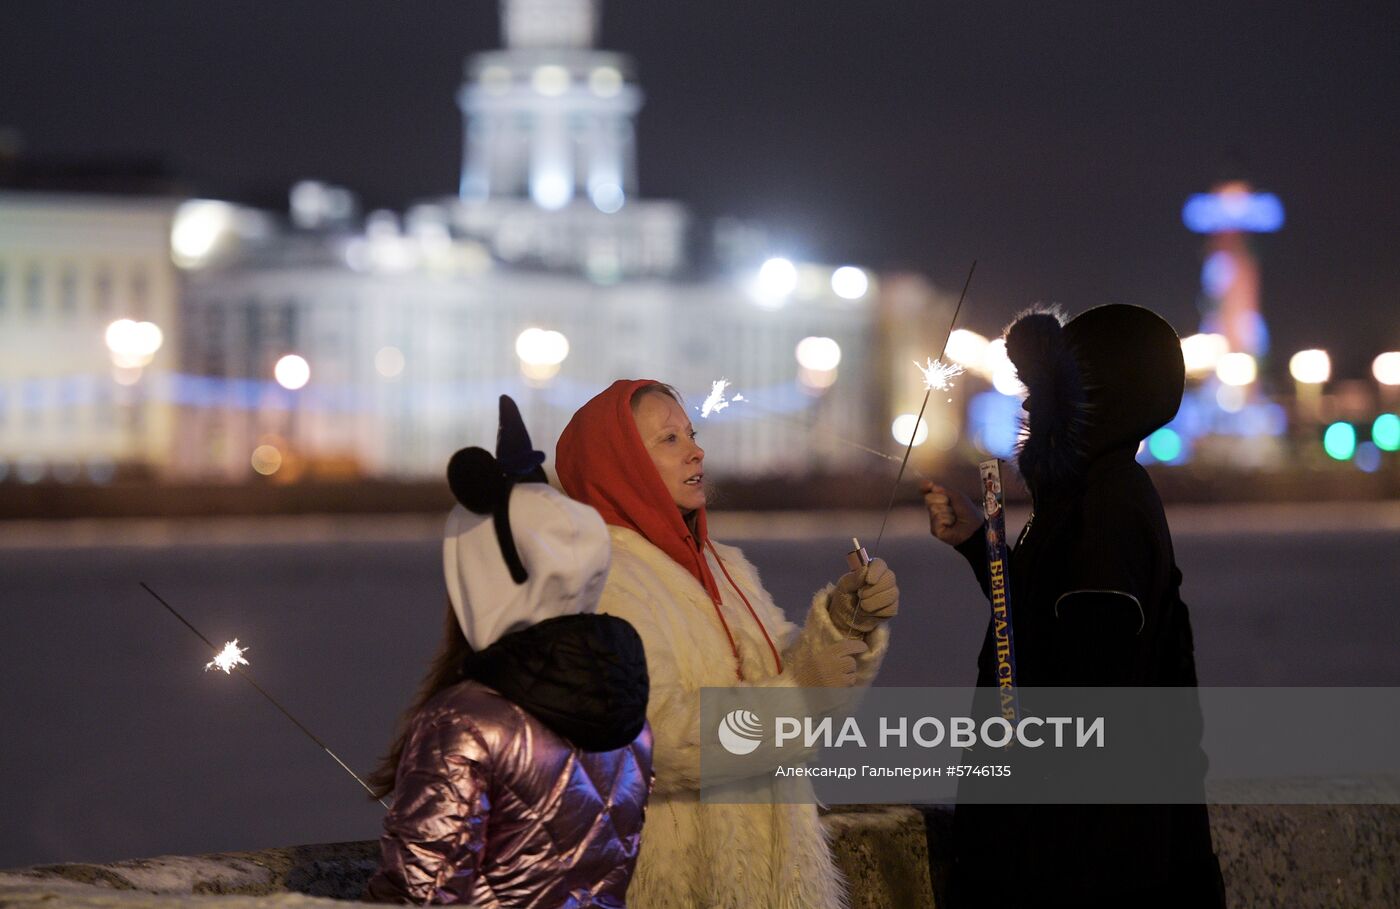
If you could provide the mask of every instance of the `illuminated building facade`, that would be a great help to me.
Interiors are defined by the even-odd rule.
[[[599,9],[593,0],[511,0],[502,4],[504,50],[479,54],[469,59],[458,99],[465,120],[460,199],[451,209],[454,229],[483,242],[502,262],[579,270],[604,283],[625,276],[672,274],[684,265],[686,213],[677,203],[637,198],[634,119],[643,102],[630,59],[623,55],[593,49]]]
[[[167,395],[176,354],[169,340],[177,330],[178,278],[170,257],[170,231],[176,203],[165,199],[35,192],[5,191],[0,192],[0,477],[29,483],[48,480],[105,482],[123,467],[164,469],[171,462],[174,412]]]
[[[588,0],[509,0],[501,5],[505,49],[472,58],[459,97],[467,131],[460,194],[396,213],[379,210],[360,220],[347,190],[304,183],[292,191],[292,228],[267,231],[267,217],[226,206],[221,215],[205,212],[186,256],[182,374],[170,393],[181,412],[174,467],[181,477],[240,480],[257,471],[285,481],[304,476],[438,478],[452,450],[494,439],[498,393],[511,393],[520,403],[537,443],[548,450],[574,410],[616,377],[652,376],[673,383],[697,406],[721,377],[745,400],[706,420],[693,413],[719,474],[769,474],[864,465],[869,454],[829,442],[833,433],[856,439],[884,436],[881,412],[872,412],[877,288],[863,270],[769,260],[760,267],[716,270],[711,278],[685,257],[688,217],[680,203],[640,199],[636,189],[633,119],[642,101],[626,57],[592,49],[598,8]],[[289,388],[277,381],[278,363],[286,356],[302,357],[310,372],[304,386]],[[762,263],[766,250],[753,244],[738,257]],[[807,345],[799,363],[798,344],[810,336],[832,341]]]

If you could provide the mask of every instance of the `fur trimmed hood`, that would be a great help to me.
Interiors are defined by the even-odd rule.
[[[1005,331],[1007,353],[1028,391],[1026,428],[1018,455],[1018,466],[1033,494],[1078,485],[1090,461],[1111,450],[1133,446],[1176,416],[1184,389],[1184,365],[1177,333],[1163,318],[1144,308],[1120,303],[1093,308],[1066,322],[1058,308],[1035,308],[1020,315]]]

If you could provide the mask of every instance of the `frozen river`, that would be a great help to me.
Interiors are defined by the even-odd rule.
[[[206,648],[137,586],[145,580],[217,643],[238,637],[259,681],[354,767],[366,772],[379,754],[436,641],[444,604],[436,517],[376,517],[0,526],[0,687],[0,774],[6,782],[0,795],[0,866],[372,838],[380,812],[339,768],[241,680],[202,671]],[[1177,552],[1195,625],[1200,682],[1211,685],[1400,685],[1400,509],[1391,504],[1196,508],[1171,512]],[[986,605],[961,559],[923,533],[917,513],[896,514],[880,553],[898,573],[903,599],[882,685],[968,685],[986,619]],[[873,544],[878,514],[714,516],[714,536],[741,544],[791,617],[805,612],[813,590],[841,573],[852,533]]]

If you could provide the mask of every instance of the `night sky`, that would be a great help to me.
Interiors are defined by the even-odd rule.
[[[974,256],[980,265],[964,323],[991,333],[1029,302],[1055,301],[1074,311],[1108,301],[1136,302],[1163,312],[1184,334],[1194,330],[1201,242],[1180,224],[1181,203],[1220,177],[1242,175],[1282,197],[1289,223],[1262,243],[1265,312],[1275,333],[1275,372],[1298,347],[1332,349],[1338,377],[1367,377],[1371,356],[1400,343],[1400,5],[1393,3],[1119,3],[779,2],[605,0],[601,47],[633,54],[647,99],[638,127],[642,195],[681,199],[703,216],[734,215],[766,222],[794,257],[920,270],[955,290]],[[38,0],[8,7],[0,39],[0,126],[18,130],[33,156],[161,155],[201,193],[280,206],[292,181],[313,176],[350,186],[371,206],[398,208],[456,190],[462,126],[454,100],[467,54],[500,46],[496,4],[487,0],[295,0],[143,0],[106,4]]]

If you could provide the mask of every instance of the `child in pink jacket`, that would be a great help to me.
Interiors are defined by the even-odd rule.
[[[555,491],[544,482],[543,454],[533,450],[513,401],[503,395],[496,457],[477,447],[457,452],[449,466],[449,482],[460,503],[448,516],[444,545],[444,568],[451,604],[445,640],[393,749],[371,781],[384,794],[393,791],[393,806],[385,819],[380,869],[369,882],[366,898],[397,902],[469,903],[481,907],[622,907],[636,860],[652,778],[651,735],[645,720],[649,683],[642,642],[627,621],[593,613],[609,569],[609,536],[597,512]]]

